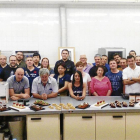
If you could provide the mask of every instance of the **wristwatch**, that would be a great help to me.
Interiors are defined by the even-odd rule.
[[[131,82],[132,81],[132,77],[130,77]]]

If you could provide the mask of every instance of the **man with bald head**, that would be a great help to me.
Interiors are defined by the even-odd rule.
[[[0,81],[5,81],[12,75],[14,75],[17,68],[17,57],[15,55],[11,55],[9,58],[9,63],[10,63],[7,67],[3,68],[3,69],[0,74]]]
[[[22,68],[18,68],[15,73],[15,75],[10,76],[7,80],[7,81],[9,84],[9,94],[11,99],[13,100],[26,99],[30,97],[30,93],[29,82],[28,78],[25,76],[24,75],[24,70]]]
[[[84,66],[84,67],[83,71],[87,73],[89,73],[89,71],[92,67],[92,64],[87,63],[87,59],[86,55],[80,55],[80,62],[82,62]]]
[[[7,57],[3,55],[1,55],[0,58],[0,74],[1,72],[4,68],[8,66],[6,62],[7,61]]]

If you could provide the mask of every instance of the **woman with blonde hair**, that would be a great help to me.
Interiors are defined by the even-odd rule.
[[[54,71],[51,67],[50,69],[49,60],[49,59],[45,57],[44,57],[41,62],[41,68],[47,68],[49,70],[50,74],[50,75],[54,75]]]

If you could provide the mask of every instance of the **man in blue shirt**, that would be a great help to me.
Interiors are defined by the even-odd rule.
[[[25,69],[24,67],[24,75],[28,78],[30,86],[30,94],[31,96],[31,91],[33,79],[39,76],[39,68],[38,68],[34,66],[33,65],[34,61],[33,63],[33,58],[31,57],[27,57],[26,60],[26,65],[27,65]]]
[[[112,91],[113,89],[112,93],[112,96],[121,96],[121,93],[123,93],[123,86],[122,75],[122,71],[119,71],[117,68],[117,62],[114,60],[110,60],[109,64],[110,66],[110,71],[109,71],[104,75],[108,77],[110,81],[112,86]]]

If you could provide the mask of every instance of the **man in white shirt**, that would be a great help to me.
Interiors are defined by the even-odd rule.
[[[125,86],[125,92],[126,94],[133,93],[140,93],[140,67],[135,64],[135,57],[133,56],[127,56],[127,59],[128,67],[123,70],[123,83]]]

